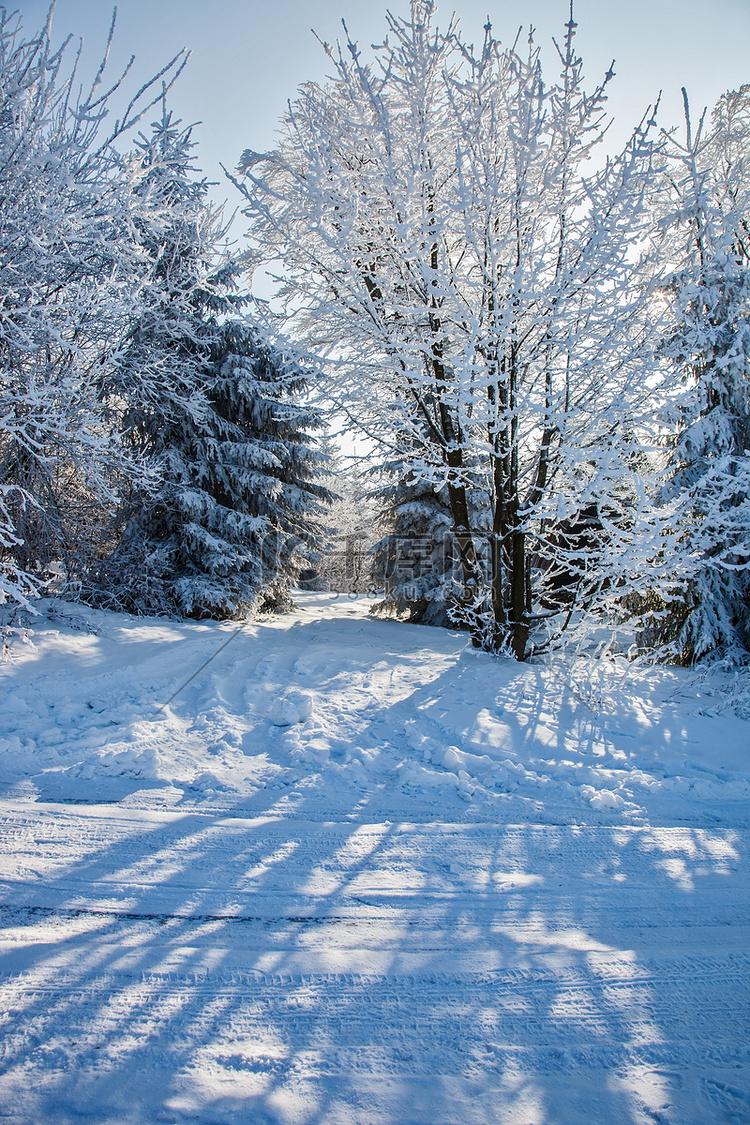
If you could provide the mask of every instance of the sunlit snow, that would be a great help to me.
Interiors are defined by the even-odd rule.
[[[0,671],[0,871],[1,1119],[21,1125],[151,1125],[155,1122],[393,1125],[497,1123],[543,1125],[742,1122],[750,1119],[748,880],[750,723],[718,705],[710,680],[673,668],[638,669],[617,660],[601,665],[561,657],[521,666],[471,649],[464,634],[371,619],[368,600],[299,593],[293,614],[228,625],[131,618],[47,600],[26,645],[18,634]]]

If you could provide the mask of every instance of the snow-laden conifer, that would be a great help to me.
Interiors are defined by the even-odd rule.
[[[373,576],[375,585],[384,595],[374,611],[407,619],[417,623],[447,626],[452,624],[451,611],[461,583],[461,570],[447,486],[436,484],[432,476],[422,477],[415,470],[419,462],[419,448],[415,449],[413,427],[409,435],[396,440],[396,450],[384,466],[385,483],[380,491],[385,532],[374,546]],[[487,492],[469,489],[467,494],[472,530],[481,537],[479,550],[487,544]],[[481,479],[478,467],[473,477]]]
[[[714,113],[712,128],[707,131],[703,117],[694,131],[685,94],[685,140],[672,137],[664,247],[678,263],[665,288],[673,324],[665,340],[662,353],[681,380],[681,393],[675,414],[676,436],[670,460],[670,478],[661,496],[674,504],[690,578],[681,604],[673,604],[657,634],[682,661],[692,662],[708,655],[745,659],[750,649],[750,240],[750,86],[723,96]]]
[[[285,589],[297,566],[297,550],[315,540],[315,514],[327,494],[314,480],[317,462],[311,433],[321,424],[316,414],[303,403],[308,373],[290,357],[267,342],[240,310],[246,299],[236,292],[239,263],[226,254],[221,216],[208,202],[208,186],[195,169],[191,129],[180,126],[165,105],[149,136],[141,136],[136,153],[143,173],[136,188],[152,210],[140,237],[152,264],[138,316],[114,374],[103,389],[134,461],[141,466],[119,518],[125,529],[116,548],[91,575],[91,597],[132,611],[218,617],[237,616],[260,601],[284,601]]]
[[[377,612],[404,618],[412,622],[433,625],[450,625],[449,612],[456,586],[453,572],[455,559],[451,517],[446,488],[438,491],[432,483],[404,478],[404,466],[400,465],[391,486],[385,493],[385,515],[389,525],[388,533],[380,538],[375,545],[373,574],[375,587],[383,590],[384,595],[377,607]]]

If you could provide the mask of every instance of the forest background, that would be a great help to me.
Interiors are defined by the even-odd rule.
[[[371,574],[386,613],[467,628],[476,645],[523,658],[561,641],[627,622],[642,648],[688,663],[710,656],[735,662],[746,660],[750,553],[748,430],[748,89],[739,83],[705,119],[699,104],[677,128],[673,88],[653,121],[648,95],[607,130],[615,87],[608,65],[581,68],[579,27],[563,12],[554,50],[472,27],[476,50],[429,3],[415,3],[389,18],[390,47],[360,55],[352,42],[328,50],[328,82],[302,88],[269,152],[261,129],[232,174],[251,250],[227,246],[227,221],[198,165],[211,169],[215,153],[196,159],[195,135],[171,108],[206,91],[177,54],[145,89],[132,72],[118,85],[105,78],[77,93],[87,60],[70,82],[75,43],[60,57],[58,32],[6,15],[3,26],[2,188],[3,228],[2,392],[3,586],[8,605],[25,605],[44,589],[130,611],[227,617],[286,603],[288,584],[321,564],[333,450],[318,438],[331,417],[365,433],[378,476],[382,525]],[[722,29],[720,67],[710,65],[711,38],[701,34],[701,72],[724,88],[731,47],[742,41]],[[670,25],[671,58],[690,22],[684,6]],[[629,13],[645,58],[659,39]],[[726,25],[740,29],[747,10],[730,4]],[[229,122],[239,100],[213,95],[205,104],[224,103]],[[118,75],[119,31],[107,73]],[[243,68],[224,64],[222,81]]]

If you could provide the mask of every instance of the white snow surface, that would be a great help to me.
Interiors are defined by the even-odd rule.
[[[464,634],[368,618],[367,599],[302,593],[292,614],[230,625],[133,618],[45,600],[27,644],[20,633],[0,671],[0,1121],[23,1125],[152,1125],[158,1123],[298,1125],[600,1125],[702,1125],[750,1122],[750,880],[750,722],[713,706],[709,681],[675,668],[637,669],[622,662],[564,658],[521,666],[471,649]]]

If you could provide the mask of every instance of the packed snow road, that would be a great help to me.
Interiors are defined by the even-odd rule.
[[[711,688],[676,670],[628,671],[626,664],[554,663],[524,667],[472,652],[458,634],[367,619],[367,604],[307,595],[293,615],[234,628],[125,618],[47,602],[29,645],[18,645],[0,672],[0,1016],[2,1031],[0,1120],[25,1125],[150,1125],[155,1122],[392,1125],[495,1123],[526,1125],[749,1122],[750,1118],[749,722],[712,712]]]

